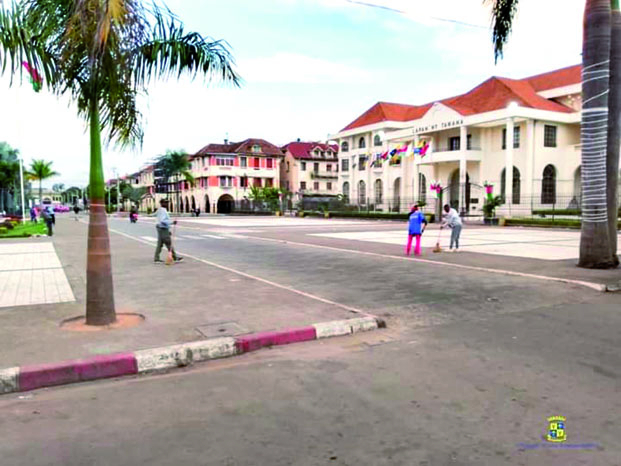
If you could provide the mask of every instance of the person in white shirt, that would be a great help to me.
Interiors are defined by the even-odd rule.
[[[165,245],[169,251],[171,251],[175,262],[180,262],[184,259],[177,255],[172,246],[170,231],[170,226],[176,224],[178,221],[171,221],[170,217],[167,211],[168,202],[165,198],[160,201],[160,207],[156,213],[157,221],[156,228],[158,235],[158,239],[154,258],[154,262],[157,264],[163,263],[160,257],[162,246]]]
[[[444,205],[444,210],[446,214],[444,218],[444,222],[442,223],[441,228],[448,227],[452,229],[450,243],[450,252],[457,252],[459,249],[459,239],[462,228],[462,222],[457,211],[448,204]],[[455,249],[452,247],[455,246]]]

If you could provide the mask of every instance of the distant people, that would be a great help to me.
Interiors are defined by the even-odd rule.
[[[31,222],[36,224],[37,222],[37,210],[33,205],[30,209],[30,216]]]
[[[47,227],[49,237],[53,236],[53,219],[51,214],[50,213],[49,209],[45,208],[41,208],[41,216],[43,219]]]
[[[408,238],[405,253],[409,257],[411,250],[413,238],[416,238],[414,253],[417,257],[421,255],[421,237],[428,223],[423,213],[419,209],[418,205],[411,206],[408,222]]]
[[[196,207],[194,210],[194,213],[196,217],[199,217],[200,215],[200,207]]]
[[[129,217],[130,219],[130,223],[136,223],[138,218],[138,210],[136,206],[132,206],[130,209]]]
[[[165,198],[160,201],[160,207],[156,212],[157,221],[156,226],[157,235],[158,239],[154,259],[154,263],[159,264],[164,263],[160,258],[161,249],[164,244],[167,248],[172,254],[174,262],[180,262],[184,259],[176,255],[172,245],[170,230],[170,225],[176,225],[177,221],[171,221],[170,217],[167,210],[168,202]]]
[[[75,217],[75,221],[78,221],[79,219],[79,213],[80,209],[76,203],[73,208],[73,210]]]
[[[450,252],[459,252],[459,239],[462,228],[462,222],[460,216],[454,208],[451,208],[449,204],[445,204],[444,207],[445,216],[441,228],[448,227],[452,229],[450,241]]]

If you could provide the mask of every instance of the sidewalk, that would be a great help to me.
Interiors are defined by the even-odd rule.
[[[76,301],[49,304],[0,307],[0,369],[15,366],[53,362],[99,355],[146,349],[222,336],[231,336],[307,325],[322,322],[359,317],[352,311],[280,288],[231,272],[227,272],[190,259],[173,266],[153,265],[154,247],[131,240],[111,232],[111,242],[116,305],[117,312],[142,314],[147,318],[140,326],[128,329],[87,332],[72,332],[58,327],[63,320],[85,314],[85,277],[87,224],[60,217],[57,221],[57,231],[51,239],[72,289]],[[2,243],[6,249],[9,241]]]

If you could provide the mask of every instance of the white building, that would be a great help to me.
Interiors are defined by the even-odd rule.
[[[528,213],[537,208],[558,207],[578,207],[580,203],[580,169],[581,69],[579,65],[519,80],[492,77],[465,94],[417,106],[379,102],[332,137],[339,145],[339,190],[350,198],[350,203],[371,206],[376,209],[405,211],[413,202],[434,200],[437,193],[430,191],[430,184],[439,183],[442,187],[440,203],[450,203],[464,213],[480,216],[485,196],[484,183],[493,184],[495,194],[505,194],[505,173],[512,173],[513,181],[501,212],[505,215]],[[404,151],[390,162],[381,155],[400,148]],[[412,148],[427,143],[429,147],[425,155],[413,153]]]

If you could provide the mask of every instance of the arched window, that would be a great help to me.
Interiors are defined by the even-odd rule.
[[[363,205],[366,204],[366,186],[365,182],[361,180],[358,185],[358,201],[359,205]]]
[[[349,145],[347,141],[343,141],[341,144],[341,151],[343,152],[347,152],[349,149]]]
[[[520,173],[517,167],[513,166],[513,171],[512,190],[513,194],[512,201],[513,204],[520,204],[521,190],[521,186]],[[501,195],[503,199],[506,199],[506,168],[504,168],[501,173]]]
[[[541,204],[552,204],[556,203],[556,168],[552,165],[547,165],[543,171],[542,185],[541,192]]]
[[[342,193],[343,195],[346,199],[347,201],[349,198],[350,192],[350,187],[349,182],[344,182],[342,186]]]
[[[382,144],[382,143],[381,139],[379,135],[375,135],[374,138],[374,146],[381,146]]]
[[[377,179],[375,182],[375,202],[376,204],[380,204],[384,201],[382,199],[383,197],[383,188],[381,179]]]
[[[361,136],[358,142],[358,148],[365,148],[366,146],[365,138]]]
[[[424,174],[423,173],[419,173],[419,188],[418,199],[419,201],[426,202],[426,197],[427,187],[426,178]]]

